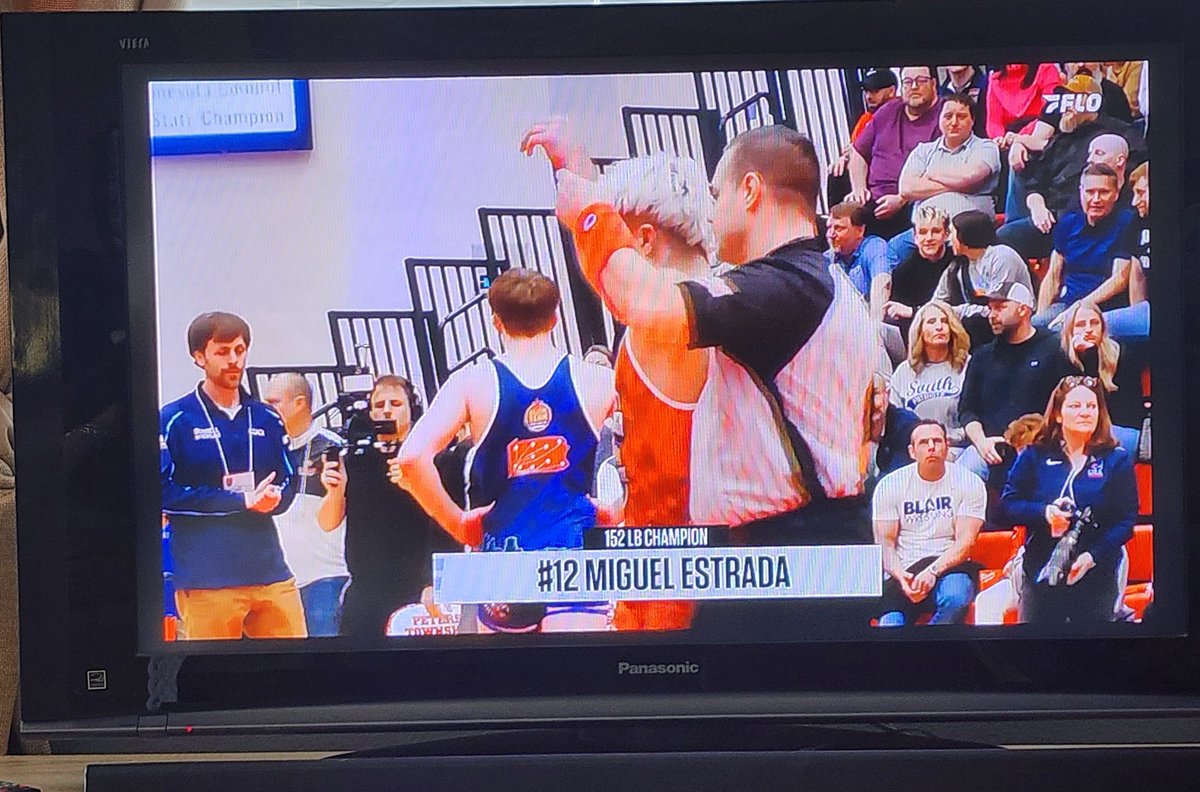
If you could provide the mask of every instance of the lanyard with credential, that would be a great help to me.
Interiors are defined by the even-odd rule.
[[[219,432],[216,428],[211,415],[206,406],[198,388],[196,394],[197,399],[205,415],[214,440],[217,444],[220,458],[225,476],[229,477],[231,473],[223,447]],[[248,472],[254,472],[253,447],[253,428],[251,411],[248,405],[246,406],[248,429]]]

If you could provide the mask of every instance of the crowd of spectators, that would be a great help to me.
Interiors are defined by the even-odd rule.
[[[1149,460],[1149,401],[1142,384],[1149,365],[1149,246],[1148,77],[1146,64],[1080,62],[871,69],[862,78],[866,111],[855,126],[850,147],[829,167],[828,261],[862,292],[891,359],[887,390],[890,412],[879,439],[873,512],[876,539],[884,548],[887,606],[877,615],[880,626],[899,626],[926,616],[933,623],[962,621],[979,586],[966,549],[979,531],[1025,529],[1029,538],[1006,572],[1019,596],[1022,621],[1110,621],[1119,617],[1119,568],[1139,510],[1133,464]]]

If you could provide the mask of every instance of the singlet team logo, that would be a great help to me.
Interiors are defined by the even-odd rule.
[[[514,439],[507,445],[507,469],[509,479],[535,474],[558,473],[566,470],[571,466],[567,457],[570,446],[565,437],[559,436],[550,436],[530,439]]]
[[[545,430],[549,425],[553,417],[553,413],[549,405],[539,399],[535,399],[525,411],[523,419],[524,426],[530,431],[535,433],[539,433]]]

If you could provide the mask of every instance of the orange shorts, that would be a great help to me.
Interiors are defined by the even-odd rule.
[[[175,601],[181,624],[182,640],[210,640],[250,638],[307,638],[307,632],[302,601],[294,580],[290,578],[279,583],[215,589],[176,590]]]
[[[634,602],[617,602],[613,621],[616,631],[655,631],[680,630],[690,628],[695,609],[695,604],[687,601],[638,601]]]

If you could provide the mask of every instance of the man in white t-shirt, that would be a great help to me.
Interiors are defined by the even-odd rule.
[[[948,449],[946,429],[939,421],[923,420],[914,427],[908,451],[915,463],[888,474],[878,483],[872,500],[873,522],[876,542],[882,546],[883,571],[885,575],[883,615],[877,620],[880,627],[913,624],[921,615],[932,612],[931,624],[960,623],[977,590],[977,566],[967,558],[982,525],[986,508],[986,491],[982,481],[970,471],[947,461]]]
[[[292,479],[296,497],[286,512],[277,516],[275,522],[285,559],[294,576],[302,600],[309,637],[329,637],[339,635],[343,597],[350,579],[345,557],[345,519],[328,532],[318,524],[317,513],[326,490],[320,479],[327,450],[340,447],[343,441],[337,434],[314,423],[312,411],[313,389],[307,379],[299,373],[281,373],[272,377],[265,390],[264,401],[276,410],[283,419],[288,438],[288,456],[297,474]]]

